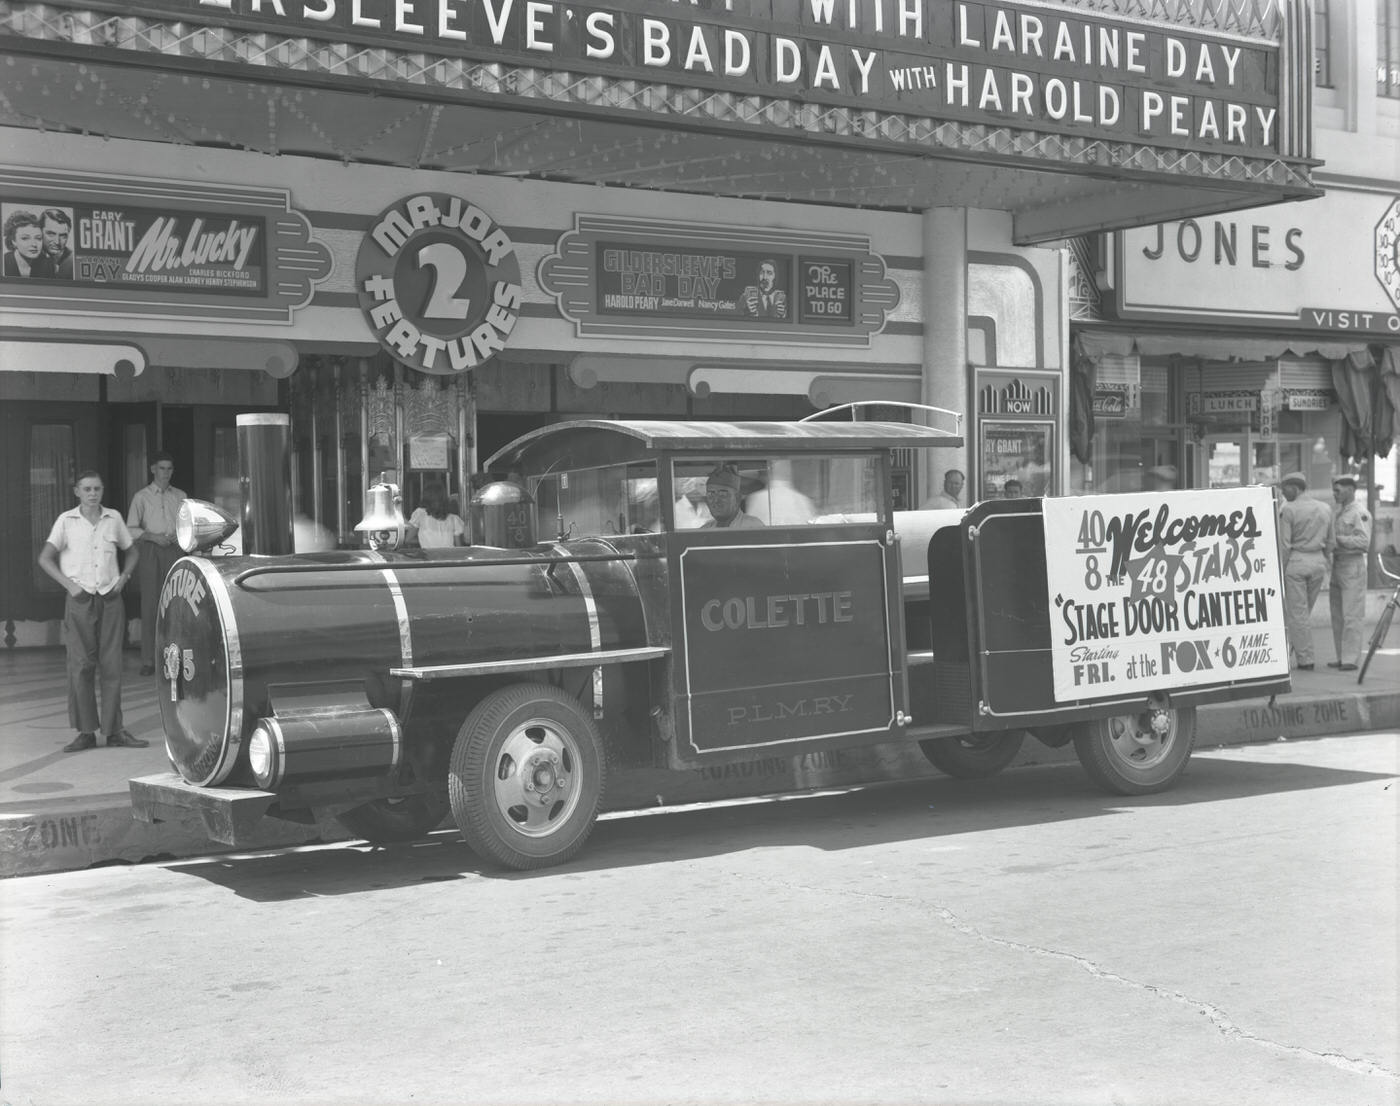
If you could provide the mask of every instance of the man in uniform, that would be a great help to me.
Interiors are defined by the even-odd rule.
[[[737,471],[731,466],[721,465],[708,476],[706,486],[706,502],[712,517],[699,528],[762,528],[765,524],[759,518],[745,513],[740,509],[740,494],[741,480]]]
[[[1356,671],[1361,650],[1365,603],[1367,554],[1370,546],[1372,523],[1370,515],[1355,502],[1357,481],[1354,475],[1346,474],[1333,480],[1333,495],[1338,507],[1333,515],[1332,576],[1329,591],[1331,620],[1337,660],[1328,664],[1343,671]]]
[[[1315,667],[1310,616],[1328,571],[1332,533],[1332,512],[1323,502],[1305,495],[1307,480],[1302,472],[1293,472],[1282,478],[1281,489],[1286,502],[1279,508],[1279,535],[1285,591],[1285,609],[1289,638],[1292,644],[1298,669],[1311,670]]]
[[[151,456],[149,468],[153,482],[134,493],[126,524],[135,540],[141,543],[140,571],[141,645],[141,676],[154,674],[156,625],[159,596],[166,574],[183,552],[176,543],[176,524],[180,506],[186,497],[185,492],[171,485],[175,462],[169,453],[157,452]]]

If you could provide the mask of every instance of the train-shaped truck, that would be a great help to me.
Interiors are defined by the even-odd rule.
[[[171,773],[131,781],[134,814],[146,822],[197,814],[213,839],[238,847],[263,818],[336,818],[354,835],[379,844],[415,839],[452,817],[469,846],[487,862],[520,870],[561,863],[579,852],[605,804],[608,775],[634,768],[680,771],[859,746],[916,743],[933,766],[956,777],[987,777],[1011,763],[1027,734],[1053,747],[1071,743],[1097,784],[1127,796],[1164,790],[1179,778],[1194,748],[1196,707],[1204,702],[1281,693],[1290,688],[1272,503],[1268,489],[994,501],[955,511],[892,511],[892,455],[962,442],[930,426],[870,421],[733,422],[588,420],[553,425],[521,437],[486,463],[498,474],[496,544],[440,549],[365,549],[285,556],[185,556],[167,575],[159,604],[160,700]]]

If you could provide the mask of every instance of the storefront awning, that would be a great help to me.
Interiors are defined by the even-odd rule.
[[[0,342],[0,371],[110,374],[126,380],[141,375],[149,365],[185,369],[232,369],[261,371],[278,380],[292,375],[300,357],[294,345],[286,341],[154,336],[139,336],[127,343],[88,342],[37,335],[33,337],[12,337]]]
[[[1331,362],[1368,349],[1368,342],[1340,341],[1307,336],[1264,337],[1211,334],[1129,333],[1082,328],[1077,331],[1077,339],[1083,354],[1096,361],[1106,356],[1191,357],[1215,361],[1239,361],[1254,362],[1272,360],[1287,356],[1316,356]]]
[[[138,376],[146,369],[148,362],[144,351],[133,345],[123,344],[48,341],[0,340],[0,371],[40,373],[74,373],[108,375],[130,378]]]

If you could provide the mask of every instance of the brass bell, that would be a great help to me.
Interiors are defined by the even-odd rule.
[[[366,539],[371,549],[395,549],[401,544],[405,536],[406,524],[401,507],[402,499],[398,485],[381,481],[369,487],[366,492],[366,510],[363,518],[355,527],[356,531],[366,534]]]

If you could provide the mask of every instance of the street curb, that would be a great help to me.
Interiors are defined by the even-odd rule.
[[[1200,708],[1198,715],[1198,747],[1213,744],[1239,744],[1271,740],[1326,736],[1357,731],[1400,728],[1400,692],[1367,693],[1359,691],[1332,695],[1299,697],[1294,695],[1279,696],[1267,701],[1249,700],[1215,704]]]
[[[254,842],[235,850],[208,838],[198,817],[188,817],[153,825],[134,819],[129,791],[98,795],[46,800],[23,812],[0,811],[0,878],[81,869],[103,864],[210,855],[225,852],[288,847],[319,842],[349,839],[346,831],[333,821],[307,827],[268,819],[259,829]]]
[[[0,808],[0,878],[82,869],[104,864],[198,857],[348,840],[352,837],[332,818],[309,827],[268,818],[261,823],[252,840],[236,848],[209,840],[197,815],[151,825],[134,819],[129,790],[98,795],[48,799]],[[789,758],[761,757],[712,775],[642,770],[619,782],[613,809],[634,809],[749,795],[939,776],[912,743]],[[1373,730],[1400,729],[1400,692],[1354,692],[1232,701],[1202,706],[1198,711],[1196,749],[1321,737]],[[1011,768],[1077,763],[1073,745],[1053,749],[1028,739]]]

